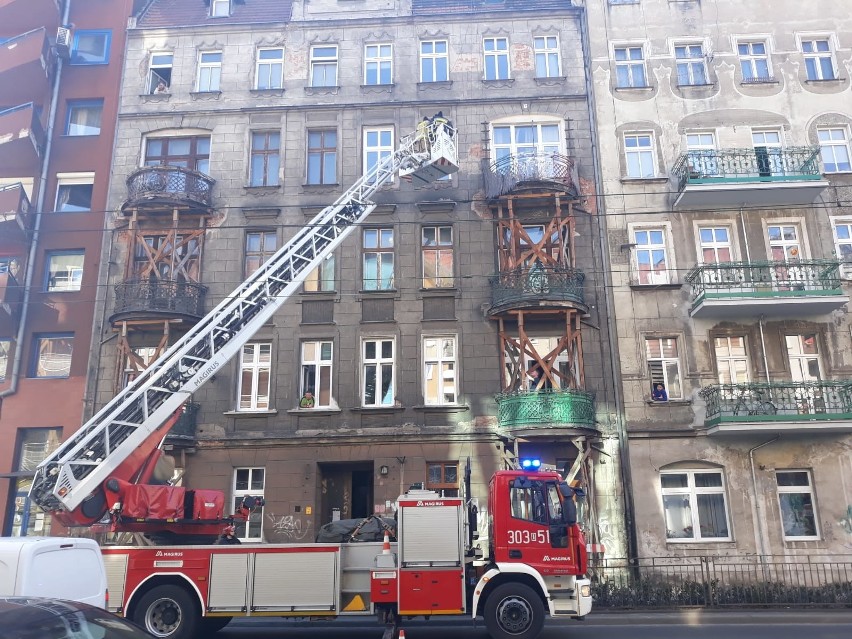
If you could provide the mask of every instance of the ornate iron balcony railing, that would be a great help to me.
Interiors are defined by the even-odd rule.
[[[836,260],[804,260],[796,262],[766,261],[752,262],[734,262],[696,265],[686,276],[686,282],[691,286],[693,304],[707,298],[767,297],[791,297],[821,295],[841,295],[840,263]]]
[[[160,280],[129,280],[115,286],[115,307],[112,318],[122,315],[138,313],[201,318],[204,314],[204,299],[207,288],[200,284],[182,281]]]
[[[579,305],[584,305],[584,287],[585,275],[582,271],[572,268],[547,266],[543,267],[539,266],[531,269],[517,269],[510,271],[501,272],[496,276],[489,278],[492,292],[492,308],[502,307],[516,303],[520,304],[547,301],[573,302]]]
[[[537,391],[521,391],[497,395],[498,409],[498,423],[501,428],[513,429],[533,426],[548,428],[559,428],[572,427],[595,428],[595,413],[594,394],[585,391],[575,390],[541,390]]]
[[[578,191],[578,182],[575,163],[573,158],[557,153],[537,153],[507,156],[491,164],[484,172],[484,177],[486,196],[490,198],[497,197],[513,191],[517,185],[527,182],[554,182],[566,186],[572,194],[576,195]]]
[[[715,385],[703,388],[699,393],[706,403],[705,425],[735,422],[786,422],[840,420],[852,420],[852,383],[844,381],[794,382],[782,382]]]
[[[123,208],[128,208],[148,202],[186,204],[208,208],[212,207],[212,188],[216,181],[203,173],[176,166],[159,165],[143,167],[135,171],[127,178],[128,196]]]
[[[794,147],[782,148],[760,147],[756,149],[719,149],[693,150],[682,154],[673,168],[673,172],[678,181],[678,189],[682,190],[687,184],[703,184],[745,182],[805,180],[819,180],[821,176],[819,162],[819,147]]]

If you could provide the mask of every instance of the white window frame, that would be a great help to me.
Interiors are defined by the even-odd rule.
[[[732,237],[733,235],[731,225],[720,223],[711,223],[699,223],[696,228],[696,232],[698,255],[698,263],[703,264],[723,264],[735,261],[735,251]],[[715,261],[709,262],[704,259],[704,250],[707,249],[713,251]],[[719,260],[719,249],[727,249],[730,260]],[[727,241],[717,240],[717,232],[722,230],[727,233]],[[712,240],[706,241],[702,238],[702,231],[710,231],[712,236]]]
[[[785,347],[791,378],[794,383],[803,383],[814,382],[825,379],[819,340],[819,335],[815,333],[784,333],[784,339]],[[806,412],[812,412],[812,405],[813,401],[807,390],[803,389],[800,396],[795,399],[804,403]],[[806,353],[805,342],[808,337],[813,338],[816,352],[812,353]],[[819,376],[815,378],[807,372],[811,361],[816,361]],[[794,340],[795,352],[791,349],[791,340]]]
[[[421,40],[419,48],[420,54],[420,82],[424,83],[449,81],[449,69],[448,40],[444,39],[439,39],[435,40]],[[431,66],[432,72],[431,77],[426,77],[424,73],[424,60],[432,60]],[[444,60],[445,77],[439,77],[438,68],[438,60]],[[424,53],[423,48],[423,44],[432,44],[432,51],[429,53]],[[434,52],[440,43],[443,45],[443,52]]]
[[[54,212],[61,213],[86,212],[91,211],[92,202],[90,201],[89,208],[78,211],[60,211],[60,194],[63,186],[94,186],[95,172],[81,172],[79,173],[61,173],[57,174],[56,192],[54,207]]]
[[[832,230],[833,234],[836,258],[841,261],[840,268],[841,277],[848,279],[852,279],[852,217],[831,217]],[[841,238],[838,232],[839,227],[845,228],[846,237]],[[848,251],[843,250],[843,246],[848,247]]]
[[[214,18],[225,17],[230,17],[231,13],[231,0],[211,0],[210,5],[211,7],[210,12],[210,16]]]
[[[271,403],[272,351],[272,342],[268,341],[246,343],[241,350],[238,365],[237,396],[237,412],[266,412],[270,410]],[[248,405],[243,407],[243,375],[246,371],[251,374],[251,388],[247,394],[249,400]],[[267,381],[265,391],[260,388],[261,384],[260,377],[264,371],[267,375]],[[261,356],[264,348],[268,348],[268,361],[263,361]],[[245,361],[246,352],[251,350],[251,357],[250,361]]]
[[[390,156],[394,154],[395,132],[393,126],[386,126],[382,127],[365,127],[363,130],[363,160],[362,169],[364,175],[368,174],[374,166],[380,163],[382,159]],[[376,145],[369,145],[371,135],[376,135]],[[389,134],[389,142],[383,144],[382,139],[387,134]],[[395,180],[395,177],[388,182],[392,184]]]
[[[562,120],[539,120],[533,121],[525,120],[520,121],[495,122],[491,123],[492,161],[497,162],[505,158],[512,157],[519,159],[528,156],[556,154],[565,155],[565,139]],[[535,128],[535,141],[528,143],[518,143],[518,130],[527,128]],[[556,141],[544,141],[544,127],[551,128],[556,126]],[[509,134],[509,143],[507,144],[497,139],[497,129],[507,129]]]
[[[332,88],[337,86],[339,81],[339,48],[337,44],[323,44],[319,45],[312,45],[310,49],[310,86],[316,88]],[[333,55],[317,55],[323,49],[333,50]],[[322,78],[323,82],[318,84],[318,70],[323,69]],[[328,83],[329,70],[333,70],[333,83]]]
[[[615,86],[620,89],[629,88],[645,88],[649,87],[644,45],[640,44],[620,44],[613,47],[612,54],[615,67]],[[626,68],[628,73],[628,84],[619,84],[619,68]],[[636,83],[635,72],[636,67],[641,70],[641,84]],[[638,51],[641,57],[637,58],[632,57],[633,51]],[[624,58],[619,60],[619,52],[624,51]]]
[[[395,277],[396,263],[395,259],[396,239],[396,229],[392,226],[384,226],[382,227],[370,227],[363,229],[362,234],[361,252],[362,256],[362,286],[364,291],[383,291],[394,290],[396,285]],[[367,259],[369,255],[375,255],[376,265],[376,278],[367,278],[368,270]],[[390,260],[391,272],[389,283],[382,277],[386,260]],[[367,247],[367,235],[375,233],[376,242],[375,246]],[[385,239],[389,230],[390,243],[386,244]]]
[[[670,538],[666,533],[666,543],[694,543],[721,542],[732,541],[730,508],[728,504],[725,473],[720,469],[681,469],[677,470],[660,470],[661,481],[663,475],[681,475],[686,474],[688,478],[688,488],[664,488],[660,485],[661,495],[661,503],[664,496],[688,496],[692,518],[692,537]],[[723,499],[728,537],[703,537],[701,533],[699,516],[698,501],[697,496],[704,494],[721,494]],[[721,487],[699,488],[695,487],[695,475],[717,473],[721,476],[722,483]],[[661,508],[665,519],[666,512],[664,502]]]
[[[509,42],[509,38],[504,36],[483,37],[483,79],[487,81],[494,80],[508,80],[512,78],[509,53],[510,47]],[[505,69],[506,73],[505,77],[501,77],[500,68],[501,68],[500,61],[505,59]],[[494,77],[489,77],[489,60],[493,65]],[[498,42],[505,43],[505,49],[498,48]],[[492,43],[492,49],[488,48],[488,43]]]
[[[265,467],[235,467],[232,479],[232,493],[231,512],[234,513],[244,497],[265,497],[265,486],[267,475]],[[264,506],[253,510],[247,522],[238,521],[234,522],[236,537],[243,541],[250,542],[263,542]],[[239,471],[248,471],[247,489],[237,489],[237,476]],[[253,488],[256,472],[262,473],[262,488]],[[258,535],[249,535],[251,528],[259,525],[260,531]]]
[[[449,288],[454,287],[455,254],[454,245],[454,231],[452,225],[424,225],[421,230],[422,288],[434,289]],[[439,273],[442,257],[448,253],[450,257],[450,276],[444,276]],[[427,266],[430,262],[434,267],[434,275],[430,278],[427,274]],[[426,237],[429,233],[434,234],[434,243]],[[427,286],[427,279],[434,279],[434,285]],[[449,232],[449,240],[445,241],[442,236]]]
[[[838,67],[836,57],[836,48],[834,36],[825,34],[817,34],[803,35],[799,34],[798,38],[801,52],[804,60],[806,81],[815,81],[834,80],[838,79]],[[831,68],[829,73],[823,68],[822,61],[828,59]],[[820,51],[818,43],[827,43],[828,49]],[[810,76],[809,61],[813,62],[814,77]]]
[[[371,43],[365,45],[364,52],[364,86],[381,86],[393,84],[393,47],[392,43]],[[375,82],[370,82],[370,74],[372,70],[375,74]],[[384,81],[383,75],[387,72],[387,81]]]
[[[174,55],[173,51],[152,51],[150,54],[149,63],[148,82],[147,93],[154,94],[160,80],[163,80],[168,90],[171,86],[172,74],[174,67]],[[169,60],[168,63],[155,61],[158,56],[168,56]],[[162,76],[157,70],[169,69],[169,75],[168,79]]]
[[[743,84],[754,83],[769,82],[773,81],[772,64],[769,52],[769,45],[768,41],[760,39],[744,39],[736,41],[736,48],[740,64],[740,69]],[[766,68],[765,74],[761,75],[759,67],[761,62],[765,63]],[[762,45],[763,49],[763,53],[754,53],[755,45]],[[748,67],[748,74],[746,74],[746,67]],[[747,51],[742,51],[743,46]]]
[[[785,541],[812,541],[821,539],[817,502],[813,482],[813,477],[810,470],[797,468],[795,469],[776,469],[775,474],[779,512],[779,521],[781,528],[782,535]],[[781,500],[784,494],[806,494],[810,496],[811,503],[813,511],[815,535],[788,535],[785,528],[784,521],[784,511]],[[808,482],[807,486],[781,486],[778,482],[778,473],[803,473],[806,475]]]
[[[58,250],[47,252],[45,268],[45,292],[54,293],[79,292],[82,287],[82,280],[85,262],[85,252],[81,250]],[[54,271],[53,258],[80,257],[81,266],[67,266],[62,270]]]
[[[254,90],[278,90],[283,89],[284,57],[284,47],[257,47],[256,52],[255,79]],[[275,54],[281,54],[276,57],[263,59],[261,55],[266,53]],[[267,86],[261,86],[261,79],[265,79]]]
[[[655,178],[657,174],[656,163],[657,165],[655,136],[653,132],[645,131],[632,131],[630,132],[625,132],[622,139],[625,163],[625,173],[626,177],[634,179],[648,179]],[[634,154],[638,159],[639,175],[631,174],[631,165],[629,157]],[[633,147],[628,146],[628,140],[635,140],[637,145]],[[648,145],[640,145],[641,139],[648,138]],[[645,167],[646,163],[650,163],[650,167]]]
[[[685,142],[690,171],[695,172],[702,177],[710,177],[718,175],[718,165],[716,139],[715,131],[693,131],[685,133]]]
[[[11,347],[11,338],[0,338],[0,383],[4,382],[8,373],[8,365],[10,361]]]
[[[709,84],[706,43],[702,42],[690,41],[692,42],[679,42],[673,45],[675,62],[675,75],[678,87],[693,86],[701,86]],[[682,66],[686,72],[683,76],[680,72]],[[679,56],[679,49],[687,55]],[[681,82],[682,77],[685,77],[686,82]],[[702,77],[698,78],[699,70]],[[701,55],[696,55],[696,47],[698,53]]]
[[[557,78],[562,76],[561,65],[560,43],[558,35],[538,35],[533,37],[536,77],[539,78]],[[544,73],[540,73],[543,69]]]
[[[306,379],[307,368],[313,369],[314,383],[314,388],[312,392],[314,399],[314,408],[337,408],[334,398],[334,347],[333,340],[306,340],[301,343],[300,392],[298,397],[302,398],[307,390]],[[322,392],[321,388],[324,371],[327,371],[328,385],[328,401],[322,403],[321,398]],[[329,347],[328,358],[323,357],[323,344]],[[307,354],[309,346],[313,346],[314,358],[309,358]]]
[[[671,231],[669,222],[658,224],[629,224],[628,229],[630,238],[633,275],[631,279],[631,285],[650,286],[671,284],[675,283],[675,277],[676,269],[674,263],[674,251],[668,248],[673,245],[671,238]],[[651,268],[648,272],[647,282],[642,282],[640,267],[640,254],[648,250]],[[654,251],[662,250],[665,263],[665,270],[657,273],[653,267],[654,263],[653,259]],[[650,234],[660,231],[662,242],[655,242]],[[649,234],[646,242],[639,244],[640,232]]]
[[[198,51],[198,69],[196,81],[196,92],[200,93],[217,92],[221,91],[221,76],[223,55],[221,50]],[[209,60],[205,61],[205,56],[218,56],[218,60]]]
[[[456,335],[422,335],[422,358],[423,396],[425,405],[457,405],[459,392],[458,375],[458,347]],[[429,383],[436,375],[440,376],[434,397],[430,397]],[[451,344],[452,356],[443,356],[445,344]],[[429,356],[430,342],[435,342],[436,356]],[[445,366],[451,373],[450,377],[446,375]],[[446,398],[446,394],[451,394],[451,398]]]
[[[842,125],[819,127],[817,130],[817,135],[820,148],[821,159],[825,173],[847,173],[852,171],[852,151],[848,126]],[[841,163],[837,161],[836,148],[844,148],[846,155],[846,167],[840,168]],[[831,151],[833,170],[829,170],[829,165],[826,161],[827,150]],[[838,132],[842,135],[842,139],[835,136]],[[827,134],[827,139],[823,139],[823,134]]]
[[[682,340],[675,336],[662,336],[644,335],[644,354],[647,362],[649,378],[650,378],[649,393],[656,383],[652,369],[651,362],[660,362],[662,374],[662,382],[667,395],[668,401],[675,400],[682,400],[684,396],[684,379],[683,370],[681,364],[681,346]],[[667,365],[673,363],[676,365],[676,372],[680,389],[680,394],[676,395],[672,395],[672,385],[670,384],[669,369]],[[673,357],[666,356],[663,342],[666,340],[672,340],[677,350],[677,355]],[[651,357],[649,347],[651,341],[659,341],[660,357]]]
[[[365,408],[382,408],[393,407],[396,402],[397,385],[396,340],[392,337],[373,336],[362,338],[361,343],[361,383],[360,387],[361,406]],[[391,373],[391,389],[392,398],[384,402],[380,392],[381,370],[390,365]],[[368,367],[375,366],[375,395],[372,403],[368,403],[367,398]],[[368,359],[366,354],[367,344],[371,342],[375,343],[375,358]],[[382,352],[382,345],[385,341],[391,343],[391,357],[383,357]]]
[[[712,337],[712,344],[716,363],[717,377],[720,384],[744,384],[750,382],[752,378],[748,344],[748,340],[746,335],[716,335]],[[742,340],[743,355],[736,355],[732,354],[733,348],[731,340],[736,339]],[[727,351],[727,355],[720,355],[716,341],[722,339],[725,343],[724,347]],[[741,362],[745,362],[745,371],[739,371],[737,364]],[[730,381],[723,381],[723,377],[722,372],[724,368]],[[738,374],[742,374],[741,378]]]

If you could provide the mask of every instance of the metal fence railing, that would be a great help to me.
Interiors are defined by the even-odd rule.
[[[630,559],[605,559],[595,562],[590,571],[595,607],[617,609],[642,608],[673,608],[693,606],[710,607],[750,607],[789,606],[852,607],[852,555],[758,556],[703,556],[657,557]]]

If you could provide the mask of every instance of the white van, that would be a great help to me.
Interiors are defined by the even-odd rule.
[[[0,596],[34,596],[72,600],[86,603],[106,609],[108,601],[106,572],[98,543],[90,539],[54,537],[1,537],[0,542]]]

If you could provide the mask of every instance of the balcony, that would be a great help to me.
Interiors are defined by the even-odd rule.
[[[542,390],[538,391],[521,391],[497,395],[498,409],[498,423],[500,428],[512,431],[532,431],[527,434],[552,434],[579,429],[596,429],[594,395],[585,391],[573,390]]]
[[[0,24],[3,28],[4,33],[22,33],[40,26],[48,26],[54,29],[59,24],[61,13],[60,0],[0,0]]]
[[[157,280],[129,280],[115,286],[115,308],[110,319],[111,323],[126,320],[132,320],[166,318],[185,319],[195,321],[204,316],[204,301],[207,288],[200,284],[181,281]]]
[[[820,432],[843,433],[852,432],[852,382],[820,381],[816,382],[780,382],[709,386],[702,389],[700,395],[706,403],[705,425],[709,429],[707,434],[767,434],[790,432]]]
[[[813,203],[821,191],[829,185],[820,174],[819,147],[761,148],[754,149],[696,150],[681,155],[673,170],[677,183],[678,195],[674,204],[675,209],[719,209],[747,207],[803,206]]]
[[[484,172],[486,198],[493,198],[513,192],[528,190],[553,190],[555,185],[559,190],[569,192],[574,198],[579,194],[575,161],[570,157],[555,153],[539,153],[537,154],[507,156],[490,165]]]
[[[730,319],[764,314],[774,317],[789,315],[796,317],[823,315],[844,307],[850,299],[842,292],[838,260],[804,260],[799,262],[736,262],[698,265],[687,274],[686,279],[692,290],[691,316],[701,318]]]
[[[23,288],[12,274],[7,271],[0,271],[0,328],[12,326],[19,316],[23,294]],[[13,320],[11,325],[8,320]]]
[[[0,97],[0,108],[13,106],[46,96],[49,90],[52,70],[52,55],[45,28],[39,28],[17,36],[0,44],[0,84],[4,87]]]
[[[32,102],[0,111],[0,175],[22,176],[35,175],[38,169],[40,156],[45,140],[45,135],[39,117],[39,111]]]
[[[21,183],[0,186],[0,249],[20,248],[22,242],[26,241],[27,233],[31,229],[30,203]]]
[[[178,420],[166,435],[165,442],[166,447],[179,448],[184,448],[188,446],[193,446],[196,442],[196,434],[198,414],[201,405],[197,403],[189,402],[183,406],[182,413]]]
[[[491,314],[498,314],[511,309],[576,308],[587,311],[584,299],[584,285],[585,275],[582,271],[571,268],[537,266],[532,269],[516,269],[512,271],[502,272],[498,275],[490,278],[492,298]]]
[[[215,180],[202,173],[176,166],[160,165],[143,167],[134,172],[127,178],[128,196],[122,207],[123,212],[127,214],[133,209],[143,209],[149,212],[160,212],[171,215],[173,209],[188,209],[206,213],[212,206],[212,190]]]

